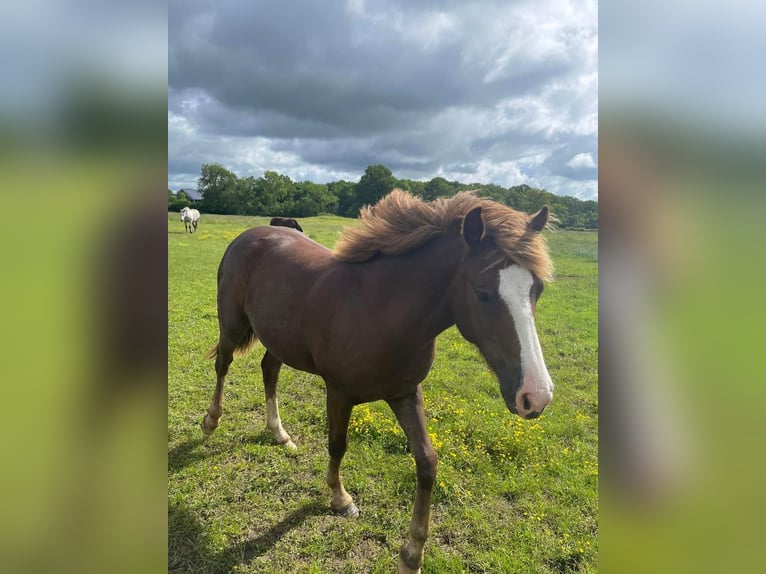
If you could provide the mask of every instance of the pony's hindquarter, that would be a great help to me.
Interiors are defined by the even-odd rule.
[[[230,244],[223,257],[218,272],[218,298],[219,342],[207,356],[215,361],[217,384],[210,406],[202,422],[203,434],[210,435],[217,427],[223,412],[222,405],[224,380],[234,356],[244,354],[260,340],[267,349],[261,364],[266,398],[266,424],[277,442],[291,448],[295,446],[289,435],[283,429],[279,415],[276,390],[278,375],[284,360],[296,368],[311,371],[313,367],[308,351],[301,345],[292,325],[296,325],[300,322],[283,310],[296,306],[290,301],[299,300],[301,293],[293,293],[301,287],[301,282],[278,272],[281,262],[295,241],[310,242],[303,235],[291,229],[262,227],[251,229],[243,233]]]

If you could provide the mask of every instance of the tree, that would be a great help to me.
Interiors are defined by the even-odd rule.
[[[238,178],[233,172],[226,170],[221,164],[203,164],[201,171],[201,175],[198,181],[198,188],[203,198],[201,205],[203,210],[212,213],[237,213],[237,202],[236,191]]]
[[[433,200],[439,197],[449,197],[455,194],[455,189],[444,177],[435,177],[425,184],[423,191],[423,199],[429,201]]]
[[[327,188],[328,194],[337,198],[335,213],[338,215],[345,216],[353,210],[353,205],[355,198],[355,184],[344,180],[328,183]]]
[[[292,201],[292,209],[287,215],[295,217],[308,217],[335,211],[337,207],[337,198],[328,193],[327,185],[308,182],[295,183],[295,191]]]
[[[287,216],[292,210],[292,199],[295,192],[295,184],[288,176],[282,175],[274,171],[266,171],[262,177],[256,180],[256,213],[260,215],[277,216]]]
[[[407,181],[407,185],[406,189],[408,189],[412,195],[419,197],[424,197],[425,189],[425,182],[414,180],[400,180],[400,184],[403,181]]]
[[[241,178],[218,164],[204,164],[197,184],[203,197],[200,208],[211,213],[271,216],[309,217],[323,213],[332,213],[348,217],[357,217],[361,206],[374,204],[396,187],[400,187],[425,200],[432,200],[442,197],[450,197],[462,190],[471,189],[481,196],[490,198],[515,209],[529,213],[537,212],[543,205],[548,205],[557,218],[559,228],[598,229],[598,202],[581,200],[574,197],[557,195],[524,184],[507,188],[492,184],[451,182],[438,176],[427,182],[395,178],[390,170],[382,165],[369,165],[357,184],[343,180],[324,184],[308,182],[293,182],[288,176],[267,170],[260,179],[250,176]],[[168,211],[177,211],[188,205],[195,204],[182,192],[175,194],[168,189]]]
[[[397,180],[389,169],[382,165],[370,165],[366,169],[364,174],[355,188],[355,197],[352,203],[350,212],[345,215],[355,217],[361,207],[365,205],[372,205],[376,203],[396,187]]]
[[[235,189],[234,198],[236,213],[240,215],[256,215],[257,185],[254,177],[250,176],[245,178],[241,178],[237,180]]]
[[[172,190],[168,189],[168,211],[174,211],[178,212],[182,209],[191,205],[191,203],[185,193],[179,191],[176,195]]]

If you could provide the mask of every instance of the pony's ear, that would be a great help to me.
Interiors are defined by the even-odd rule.
[[[471,248],[478,248],[484,233],[484,226],[481,214],[482,210],[481,205],[469,211],[463,219],[462,234],[465,240]]]
[[[545,205],[536,214],[531,217],[529,226],[533,232],[538,232],[542,231],[545,227],[548,221],[549,217],[549,209],[547,205]]]

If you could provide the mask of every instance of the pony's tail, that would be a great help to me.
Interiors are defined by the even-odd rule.
[[[242,356],[248,353],[258,342],[258,338],[252,330],[249,330],[240,340],[235,348],[234,353],[237,356]],[[218,344],[217,346],[212,347],[205,357],[207,359],[216,359],[219,353]]]

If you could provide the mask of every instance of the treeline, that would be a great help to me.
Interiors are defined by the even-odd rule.
[[[168,204],[169,210],[180,210],[183,206],[191,204],[207,213],[270,216],[308,217],[326,213],[355,218],[362,206],[375,203],[397,186],[427,200],[452,196],[463,190],[476,190],[478,195],[488,197],[521,211],[534,212],[547,204],[558,219],[558,227],[573,229],[596,229],[598,225],[598,204],[594,201],[583,201],[573,197],[557,195],[525,185],[506,188],[491,184],[465,184],[436,177],[427,182],[395,178],[390,170],[382,165],[369,165],[359,182],[337,181],[325,184],[292,181],[289,177],[269,170],[260,179],[250,176],[242,178],[218,164],[204,164],[197,185],[203,200],[195,203],[183,193],[173,194],[169,189]]]

